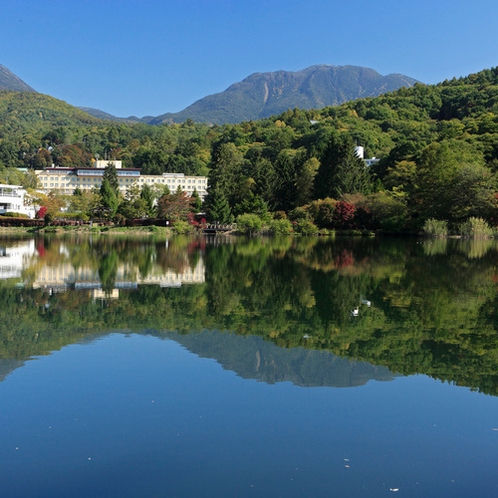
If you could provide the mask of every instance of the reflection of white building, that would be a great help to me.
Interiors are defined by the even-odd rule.
[[[198,263],[194,268],[188,267],[182,273],[177,273],[173,270],[169,269],[165,272],[150,274],[146,277],[138,280],[138,284],[143,285],[158,285],[162,287],[179,287],[184,284],[199,284],[205,282],[205,270],[203,260],[199,259]]]
[[[34,206],[29,204],[29,197],[26,191],[22,186],[10,185],[0,185],[0,214],[4,214],[8,212],[13,212],[27,215],[31,218],[34,218],[36,212]]]
[[[169,269],[165,271],[157,267],[143,278],[136,274],[136,268],[131,268],[127,265],[120,265],[117,269],[116,278],[114,284],[115,289],[131,289],[141,285],[158,285],[162,287],[179,287],[185,284],[197,284],[205,282],[205,270],[204,263],[201,257],[194,268],[187,266],[185,270],[179,273]],[[101,289],[101,284],[97,270],[86,268],[74,268],[69,262],[62,262],[57,265],[43,266],[38,273],[33,284],[33,288],[44,288],[62,291],[70,287],[80,290],[87,289]]]
[[[29,261],[35,253],[35,244],[34,239],[26,242],[21,243],[18,245],[6,247],[4,246],[0,246],[0,279],[21,278],[23,268],[27,266]]]

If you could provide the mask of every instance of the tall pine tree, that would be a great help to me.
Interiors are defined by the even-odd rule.
[[[362,158],[357,155],[354,144],[350,136],[346,135],[333,135],[331,138],[322,158],[315,181],[315,198],[322,199],[329,197],[339,199],[348,193],[358,193],[367,194],[372,192],[373,188],[373,180],[372,175]]]

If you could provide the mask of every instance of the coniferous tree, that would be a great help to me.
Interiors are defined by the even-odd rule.
[[[117,195],[114,190],[111,186],[108,179],[104,177],[100,190],[101,201],[100,204],[101,208],[103,208],[103,212],[108,214],[112,216],[116,213],[119,204]]]
[[[241,153],[233,143],[223,143],[213,151],[213,155],[212,168],[209,175],[209,184],[211,188],[224,195],[230,206],[235,205],[238,199],[238,193],[241,181],[241,170],[243,158]]]
[[[295,207],[297,191],[296,186],[296,180],[297,182],[293,153],[289,150],[284,150],[279,155],[275,164],[275,168],[278,179],[278,185],[276,199],[277,202],[276,207],[278,210],[289,211]]]
[[[194,190],[192,194],[191,199],[192,210],[196,213],[200,212],[202,209],[202,201],[198,193],[196,188],[194,188]]]
[[[105,166],[103,177],[103,181],[107,179],[111,188],[118,197],[119,194],[119,184],[117,172],[114,162],[110,162]]]
[[[223,193],[216,190],[211,191],[206,199],[205,206],[207,216],[210,222],[229,223],[233,222],[233,216],[228,202],[226,198]]]
[[[143,201],[146,207],[146,211],[148,216],[154,216],[155,208],[154,204],[155,198],[154,194],[150,186],[144,183],[140,192],[140,197]]]
[[[357,155],[353,141],[349,136],[345,135],[341,136],[333,135],[326,150],[322,159],[321,164],[316,177],[315,198],[322,198],[330,197],[340,199],[343,195],[356,193],[367,194],[372,192],[373,188],[373,182],[372,175],[362,158]]]

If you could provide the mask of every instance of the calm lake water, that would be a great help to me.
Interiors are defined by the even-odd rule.
[[[161,241],[100,237],[0,239],[0,490],[7,497],[150,496],[339,496],[493,497],[498,495],[498,244],[494,241],[287,238],[279,239],[173,238]]]

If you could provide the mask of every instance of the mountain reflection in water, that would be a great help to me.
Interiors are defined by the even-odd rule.
[[[211,331],[205,331],[200,333],[181,335],[168,332],[167,337],[181,344],[197,356],[215,359],[225,370],[231,370],[244,379],[254,379],[270,384],[287,381],[301,387],[352,387],[366,384],[369,380],[386,381],[394,379],[392,375],[386,367],[377,367],[365,362],[357,362],[342,358],[325,351],[308,350],[303,348],[284,349],[265,341],[261,337],[253,336],[244,337]]]
[[[285,349],[265,341],[260,337],[245,337],[214,331],[206,331],[183,335],[175,333],[158,334],[148,330],[147,335],[155,335],[164,339],[170,339],[182,345],[189,351],[200,357],[214,359],[226,370],[234,371],[237,375],[245,379],[253,379],[270,384],[281,382],[289,382],[300,387],[353,387],[363,385],[371,380],[388,381],[394,378],[386,367],[377,367],[365,362],[358,362],[339,357],[325,351],[308,350],[301,348]],[[24,366],[25,361],[0,359],[0,382],[16,369]]]

